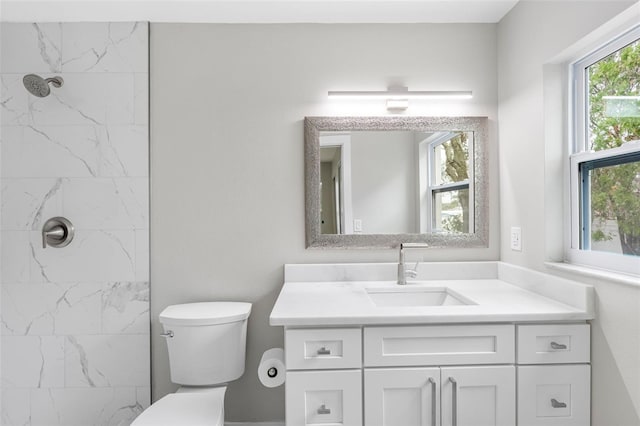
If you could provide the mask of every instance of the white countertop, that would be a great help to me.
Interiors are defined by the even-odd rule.
[[[300,272],[305,270],[302,264],[285,273],[285,282],[288,276],[298,281],[286,281],[270,315],[270,325],[291,327],[358,325],[512,322],[563,321],[581,321],[593,319],[593,289],[589,286],[498,262],[482,262],[483,273],[477,274],[479,262],[473,263],[437,264],[440,268],[457,270],[452,279],[435,279],[427,280],[418,275],[419,281],[410,282],[405,286],[399,286],[393,281],[386,279],[371,279],[370,268],[365,280],[358,280],[360,274],[353,271],[368,269],[363,264],[343,265],[326,265],[330,273],[318,274],[320,265],[307,265],[314,275],[322,278],[316,281]],[[378,307],[370,299],[367,290],[389,289],[393,291],[398,288],[402,291],[423,290],[447,288],[474,303],[470,305],[432,306],[408,306]],[[481,278],[475,279],[459,272],[465,265]],[[380,277],[387,278],[392,264],[376,264],[376,268],[386,270]],[[351,276],[350,280],[332,280],[332,274],[340,277]],[[435,264],[426,266],[424,270],[435,270]],[[549,297],[549,292],[560,297],[556,298]]]

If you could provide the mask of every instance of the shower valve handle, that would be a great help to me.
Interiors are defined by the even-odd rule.
[[[68,245],[73,240],[74,234],[74,228],[70,221],[63,217],[55,217],[46,221],[42,229],[42,240],[43,248],[52,247],[62,248]]]
[[[65,236],[65,231],[63,227],[59,225],[57,225],[48,230],[43,230],[42,235],[43,248],[47,248],[47,240],[58,241],[62,241]]]

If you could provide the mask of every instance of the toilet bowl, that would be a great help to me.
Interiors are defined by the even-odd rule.
[[[204,302],[168,306],[158,317],[164,329],[163,335],[167,341],[171,378],[172,382],[181,385],[177,392],[161,398],[144,411],[133,422],[131,426],[224,426],[224,398],[228,382],[238,379],[244,373],[246,353],[246,334],[247,322],[251,309],[251,303],[235,302]]]
[[[224,397],[226,390],[226,386],[211,388],[196,388],[197,390],[181,388],[175,393],[167,395],[154,403],[134,420],[132,426],[220,426],[224,426]]]

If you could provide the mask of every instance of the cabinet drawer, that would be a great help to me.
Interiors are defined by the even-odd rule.
[[[287,372],[285,389],[286,395],[286,426],[292,426],[322,425],[362,426],[362,375],[361,370],[343,370],[341,371],[309,371]]]
[[[518,410],[518,426],[588,426],[590,422],[590,368],[588,364],[575,365],[531,366],[518,366]]]
[[[360,368],[362,364],[361,359],[361,328],[337,328],[335,329],[294,329],[285,331],[285,351],[287,370],[318,369],[335,369]]]
[[[588,363],[590,359],[590,326],[586,324],[554,324],[550,325],[518,325],[518,364],[577,363]]]
[[[398,366],[484,364],[509,364],[515,361],[515,330],[513,325],[470,325],[464,326],[445,326],[376,327],[367,327],[364,331],[364,366]]]

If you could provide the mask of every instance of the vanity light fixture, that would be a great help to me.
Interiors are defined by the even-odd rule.
[[[385,91],[328,91],[328,98],[363,99],[387,99],[387,110],[403,110],[407,109],[409,103],[409,99],[472,99],[472,91],[409,91],[407,87],[402,86],[398,87],[390,87]]]

